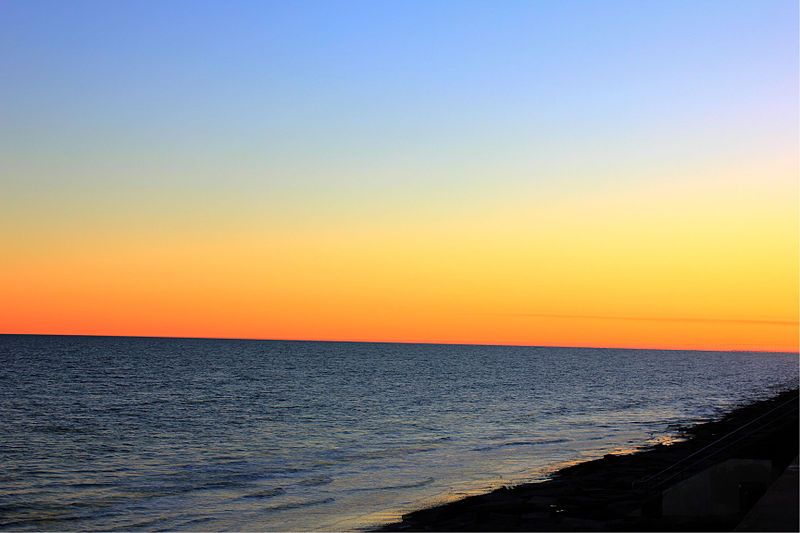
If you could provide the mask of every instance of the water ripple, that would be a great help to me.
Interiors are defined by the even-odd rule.
[[[739,403],[768,395],[797,380],[797,355],[628,350],[172,339],[25,336],[0,335],[0,530],[129,530],[133,529],[286,530],[318,529],[327,524],[370,525],[369,521],[428,505],[448,494],[469,493],[536,476],[555,464],[597,456],[634,444],[667,440],[688,422],[713,417]]]

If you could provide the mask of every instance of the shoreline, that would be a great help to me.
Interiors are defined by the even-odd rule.
[[[553,472],[546,480],[503,488],[405,514],[400,521],[384,525],[378,531],[660,531],[678,530],[709,531],[733,530],[769,487],[798,455],[798,388],[794,387],[768,398],[737,407],[715,420],[678,428],[681,440],[668,445],[658,444],[625,455],[607,454],[602,458],[567,466]],[[735,500],[736,508],[725,512],[691,512],[692,501],[713,498]],[[719,479],[721,468],[730,476],[753,476],[752,470],[761,468],[762,473],[757,481],[737,482],[735,477],[719,487],[709,484],[709,474]],[[737,487],[738,493],[726,496],[728,486]],[[789,530],[798,530],[796,523]]]

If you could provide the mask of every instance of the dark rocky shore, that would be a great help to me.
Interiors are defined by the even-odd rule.
[[[659,445],[628,455],[608,455],[603,458],[562,469],[546,481],[506,488],[405,515],[401,521],[384,527],[383,531],[721,531],[733,530],[768,487],[798,455],[798,389],[793,389],[771,398],[738,408],[719,420],[681,428],[685,440],[669,445]],[[758,483],[723,482],[725,491],[737,491],[736,512],[713,512],[710,505],[707,513],[675,512],[665,509],[667,492],[674,502],[677,493],[692,505],[692,500],[713,498],[721,478],[716,476],[716,485],[707,481],[709,472],[725,469],[729,465],[766,467],[766,480]]]

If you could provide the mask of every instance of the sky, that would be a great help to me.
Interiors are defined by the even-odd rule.
[[[798,351],[799,267],[798,7],[796,1],[441,1],[83,1],[1,0],[0,19],[0,332],[624,347],[723,350]]]

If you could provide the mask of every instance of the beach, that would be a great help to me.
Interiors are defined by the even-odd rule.
[[[505,488],[405,515],[400,522],[386,526],[383,531],[665,531],[673,530],[712,531],[734,530],[775,481],[792,472],[790,465],[798,455],[798,391],[795,387],[770,398],[737,408],[717,420],[681,428],[684,440],[667,445],[660,444],[629,454],[613,454],[567,467],[556,472],[546,481]],[[752,512],[742,530],[797,531],[797,497],[787,493],[783,489],[782,500],[795,503],[777,505],[777,512],[764,503],[764,513]],[[778,520],[767,524],[761,514]],[[733,504],[729,493],[736,489]]]

